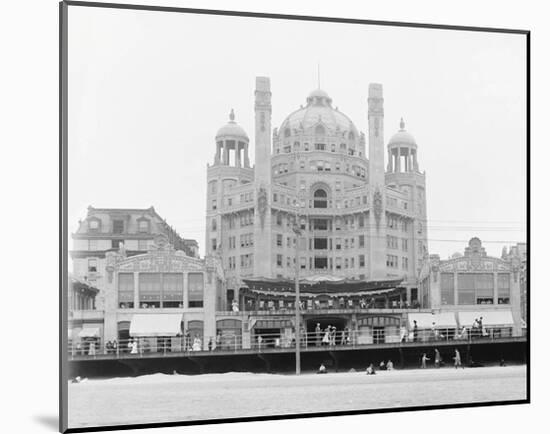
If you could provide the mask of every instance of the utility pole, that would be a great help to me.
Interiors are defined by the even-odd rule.
[[[299,251],[299,243],[301,234],[301,230],[299,224],[297,211],[294,223],[293,230],[296,236],[295,251],[295,349],[296,371],[296,375],[300,375],[301,371],[300,343],[301,339],[300,332],[300,298],[299,275],[300,270]]]

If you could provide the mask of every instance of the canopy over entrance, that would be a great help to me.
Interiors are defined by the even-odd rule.
[[[183,317],[182,314],[135,314],[131,320],[130,329],[130,336],[141,337],[161,337],[176,336],[181,334],[181,322]]]
[[[382,280],[370,281],[346,279],[337,279],[332,276],[318,276],[311,278],[305,278],[300,280],[300,292],[302,296],[315,296],[319,295],[342,296],[366,295],[367,296],[399,294],[404,288],[400,288],[399,286],[403,279]],[[295,292],[295,280],[285,279],[255,278],[253,279],[242,279],[251,292],[259,294],[270,295],[293,296]]]
[[[441,313],[412,313],[408,314],[408,319],[409,327],[412,328],[414,327],[414,321],[416,321],[418,329],[432,328],[435,322],[435,328],[456,328],[457,324],[454,312],[443,312]]]
[[[510,310],[494,310],[492,311],[462,311],[458,313],[459,322],[461,326],[468,328],[472,326],[475,320],[482,318],[482,326],[513,326],[514,322],[512,314]]]
[[[81,338],[94,338],[99,337],[99,328],[84,328],[79,332],[78,336]]]

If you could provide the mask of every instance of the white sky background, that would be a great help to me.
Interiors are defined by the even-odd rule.
[[[75,231],[78,220],[86,217],[86,207],[146,208],[152,205],[184,237],[197,239],[203,254],[206,198],[206,163],[213,163],[216,130],[227,122],[230,109],[234,107],[237,121],[253,140],[255,75],[271,77],[273,110],[272,127],[279,127],[285,117],[304,103],[309,92],[317,87],[317,63],[321,64],[321,87],[329,93],[339,110],[350,116],[359,130],[366,132],[368,83],[377,81],[384,85],[385,111],[385,143],[397,129],[401,115],[417,141],[420,170],[426,170],[430,253],[439,253],[444,259],[456,251],[462,252],[469,237],[480,236],[489,254],[499,256],[503,246],[525,240],[526,205],[525,36],[516,35],[293,21],[69,7],[69,230]]]

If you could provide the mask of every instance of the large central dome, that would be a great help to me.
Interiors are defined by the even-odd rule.
[[[358,137],[358,131],[351,119],[341,112],[332,107],[332,100],[326,92],[320,89],[316,89],[310,93],[306,100],[307,104],[289,115],[282,123],[279,133],[286,137],[292,136],[298,134],[317,134],[324,128],[326,131],[322,135],[337,136],[345,136],[353,139]]]

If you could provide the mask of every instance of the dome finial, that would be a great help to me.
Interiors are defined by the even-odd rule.
[[[404,131],[405,125],[403,118],[401,116],[400,124],[400,128],[402,131],[403,129]]]
[[[234,122],[235,117],[234,110],[232,107],[230,114],[229,113],[229,118],[231,122]]]

